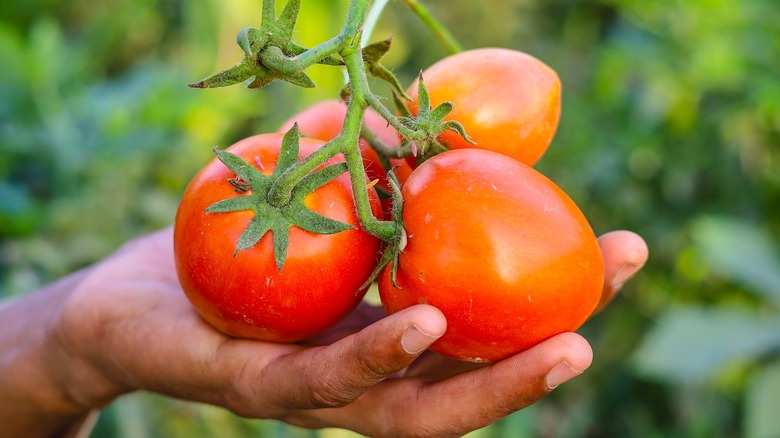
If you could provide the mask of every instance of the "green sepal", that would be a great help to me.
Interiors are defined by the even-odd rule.
[[[392,43],[392,37],[370,44],[362,48],[362,55],[364,62],[377,62],[388,53],[391,47]]]
[[[387,54],[391,47],[392,41],[392,37],[365,46],[362,50],[362,55],[366,70],[368,74],[386,82],[390,84],[395,92],[399,93],[405,99],[410,100],[399,80],[393,73],[380,62],[380,59]]]
[[[442,123],[445,117],[454,109],[454,105],[450,102],[443,102],[432,110],[430,112],[427,116],[431,122],[437,122]]]
[[[247,58],[230,68],[211,75],[195,83],[188,84],[189,87],[194,88],[213,88],[229,86],[246,81],[255,76],[255,72],[251,62]]]
[[[316,84],[305,72],[301,71],[288,75],[281,76],[278,78],[294,85],[304,88],[315,88]]]
[[[241,30],[237,35],[237,42],[244,52],[247,57],[253,57],[252,42],[252,37],[257,28],[248,27]]]
[[[443,123],[444,130],[450,130],[458,133],[462,137],[470,144],[474,145],[478,144],[466,133],[465,127],[461,123],[454,120],[450,120]]]
[[[425,119],[430,112],[431,108],[430,99],[429,94],[425,85],[423,77],[422,72],[418,75],[418,98],[417,96],[418,104],[418,114],[417,119],[421,120]]]
[[[272,175],[280,175],[298,161],[299,151],[299,146],[300,130],[296,121],[291,128],[284,134],[276,166]]]
[[[245,59],[234,66],[188,85],[193,88],[211,88],[222,87],[244,82],[249,89],[260,88],[269,84],[276,78],[304,88],[312,88],[316,85],[304,71],[282,73],[264,64],[262,60],[264,56],[271,56],[278,62],[285,63],[286,59],[299,55],[308,50],[292,41],[294,30],[300,10],[301,0],[288,0],[278,18],[275,16],[276,6],[275,0],[263,0],[261,28],[247,27],[238,32],[236,40],[245,55]],[[343,60],[330,54],[316,63],[331,65],[343,65]]]
[[[256,167],[233,153],[215,148],[214,150],[219,160],[235,174],[237,178],[249,185],[250,190],[238,196],[217,201],[206,209],[206,213],[216,214],[240,211],[252,211],[254,215],[249,224],[238,239],[234,255],[251,248],[258,243],[269,230],[273,236],[274,259],[278,269],[281,274],[286,258],[289,245],[289,230],[294,226],[316,234],[332,234],[355,228],[351,225],[323,216],[309,209],[304,203],[307,196],[348,170],[346,163],[334,164],[312,173],[303,178],[294,188],[290,202],[277,208],[268,202],[267,195],[276,179],[285,171],[297,163],[299,150],[299,131],[296,123],[284,136],[277,163],[272,175],[265,175]]]
[[[406,139],[412,146],[413,155],[419,154],[419,159],[424,159],[448,149],[436,140],[439,135],[448,130],[458,133],[470,144],[476,144],[468,135],[462,124],[453,120],[443,120],[454,110],[454,104],[450,102],[444,102],[432,108],[429,94],[421,72],[418,78],[417,90],[418,110],[417,118],[413,118],[403,102],[395,95],[396,106],[406,109],[406,114],[400,111],[399,121],[414,132],[414,137]]]
[[[289,42],[292,40],[294,28],[297,22],[297,18],[300,11],[301,4],[301,0],[289,0],[285,5],[279,17],[276,21],[275,25],[277,32],[276,36],[280,41]]]
[[[399,258],[403,251],[407,243],[407,234],[404,228],[403,215],[403,199],[399,180],[398,180],[393,169],[388,172],[388,183],[392,191],[392,200],[391,219],[394,223],[396,227],[396,232],[392,239],[386,242],[382,255],[376,267],[369,277],[360,288],[360,290],[367,288],[373,283],[389,263],[392,263],[391,268],[391,280],[393,287],[399,288],[396,281]]]
[[[258,169],[233,153],[219,149],[215,146],[213,149],[219,160],[224,164],[240,178],[249,184],[253,188],[262,182],[265,177]]]

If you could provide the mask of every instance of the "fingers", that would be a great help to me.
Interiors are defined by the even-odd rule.
[[[622,287],[624,283],[643,267],[648,257],[648,248],[644,240],[638,235],[629,231],[620,230],[607,233],[599,237],[598,241],[604,261],[605,271],[604,285],[601,299],[594,313],[598,313],[609,304]]]
[[[287,413],[297,410],[344,406],[350,403],[374,385],[408,366],[418,355],[446,331],[446,320],[440,311],[430,306],[421,305],[412,307],[377,322],[352,336],[344,338],[329,346],[311,348],[279,358],[268,365],[261,375],[251,376],[245,384],[266,387],[270,390],[261,397],[278,411],[272,415],[284,419]]]
[[[356,333],[363,329],[367,326],[374,323],[387,316],[385,310],[380,306],[372,306],[363,300],[358,306],[350,315],[335,327],[325,334],[305,343],[308,345],[329,345],[343,338]]]
[[[459,436],[490,424],[541,399],[559,385],[583,372],[592,363],[592,351],[589,344],[579,334],[565,333],[554,337],[524,352],[499,362],[443,380],[432,382],[409,378],[390,379],[381,383],[344,408],[310,411],[309,414],[369,436]]]

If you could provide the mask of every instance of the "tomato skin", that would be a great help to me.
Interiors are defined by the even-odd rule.
[[[477,145],[470,144],[456,132],[446,131],[437,138],[449,149],[476,148],[490,150],[506,155],[531,166],[539,160],[547,149],[557,130],[561,109],[561,84],[557,73],[535,57],[519,51],[499,48],[483,48],[461,52],[442,59],[424,71],[422,76],[429,93],[432,107],[447,101],[454,103],[454,109],[444,120],[456,120],[464,125],[466,132]],[[407,91],[412,100],[409,110],[416,117],[419,105],[416,80]],[[416,159],[411,159],[411,165],[415,167]]]
[[[450,150],[431,158],[414,171],[403,187],[404,206],[403,217],[409,241],[399,258],[396,289],[391,283],[389,266],[384,269],[379,280],[380,297],[389,314],[422,302],[437,307],[447,318],[448,330],[430,349],[458,359],[481,362],[496,361],[527,349],[556,334],[577,329],[595,309],[601,294],[604,272],[603,261],[595,235],[582,213],[570,198],[550,180],[526,165],[497,153],[476,149]]]
[[[278,132],[287,132],[297,121],[300,132],[305,136],[327,141],[336,137],[340,132],[346,116],[347,106],[342,100],[325,100],[317,103],[292,116],[280,126]],[[367,176],[371,180],[379,180],[377,186],[387,193],[391,193],[385,172],[376,153],[365,141],[361,139],[360,148]],[[393,128],[375,111],[369,109],[365,111],[364,122],[387,146],[395,146],[399,143],[397,131]],[[391,159],[391,163],[395,168],[395,173],[402,184],[413,170],[405,159]],[[384,210],[387,216],[390,210],[390,201],[383,199]]]
[[[266,233],[254,247],[234,254],[239,237],[246,228],[254,213],[247,211],[224,213],[205,213],[206,208],[218,200],[240,196],[226,180],[236,175],[215,158],[196,175],[184,193],[176,217],[174,231],[174,247],[177,272],[184,292],[204,319],[221,331],[232,336],[282,342],[292,342],[308,339],[329,329],[355,308],[366,292],[358,288],[369,276],[376,264],[380,241],[362,230],[356,216],[349,177],[346,173],[313,192],[306,199],[307,206],[317,213],[353,225],[354,229],[330,235],[317,235],[295,227],[290,228],[288,254],[281,275],[278,271],[273,254],[272,233]],[[279,134],[265,134],[246,138],[227,149],[254,164],[256,156],[263,165],[263,173],[270,174],[275,166],[283,136]],[[324,141],[301,138],[299,157],[307,155],[322,145]],[[374,214],[380,216],[381,209],[376,192],[371,188],[369,195]],[[333,159],[329,164],[344,159]]]

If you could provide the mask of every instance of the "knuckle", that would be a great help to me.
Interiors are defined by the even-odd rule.
[[[315,408],[333,408],[345,406],[351,402],[354,398],[353,392],[337,377],[331,374],[317,374],[312,377],[312,381],[309,387],[311,391],[310,398]]]

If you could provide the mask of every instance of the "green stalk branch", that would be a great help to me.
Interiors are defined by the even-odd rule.
[[[276,46],[270,46],[261,52],[260,57],[263,64],[272,69],[284,74],[293,74],[306,69],[330,56],[339,52],[344,45],[344,37],[339,35],[298,55],[291,57],[286,56],[282,50]]]
[[[399,147],[393,147],[388,145],[371,129],[364,125],[361,130],[361,138],[365,140],[374,151],[376,151],[380,159],[385,158],[403,158],[411,154],[411,146]]]
[[[415,13],[432,32],[439,43],[449,55],[461,52],[464,50],[462,46],[453,35],[426,7],[416,0],[403,0],[404,3],[412,9]]]
[[[410,140],[415,138],[415,131],[410,129],[406,126],[374,95],[367,96],[367,104],[373,109],[405,138]]]

